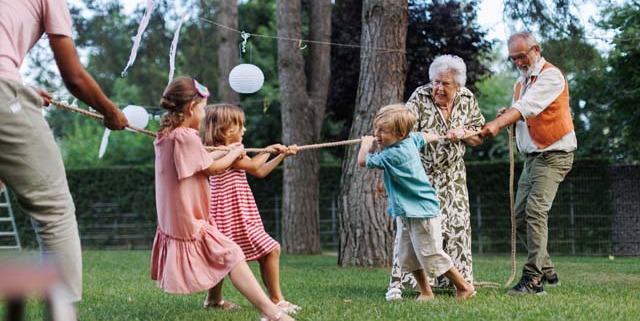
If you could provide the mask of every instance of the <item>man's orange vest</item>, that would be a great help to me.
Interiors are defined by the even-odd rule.
[[[570,111],[568,84],[565,77],[565,87],[561,94],[546,108],[542,112],[535,116],[526,120],[529,133],[532,139],[539,149],[543,149],[554,143],[573,130],[574,128]],[[522,83],[518,82],[515,89],[514,96],[514,101],[519,101]],[[541,72],[548,68],[558,68],[546,61]],[[537,77],[531,77],[531,85],[536,82]]]

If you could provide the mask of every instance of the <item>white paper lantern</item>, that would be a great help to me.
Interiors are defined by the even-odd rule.
[[[128,120],[130,125],[138,128],[143,129],[148,125],[149,121],[149,115],[144,107],[139,106],[135,105],[127,105],[122,111],[125,115]]]
[[[245,94],[257,92],[263,85],[264,81],[264,75],[260,68],[252,64],[240,64],[235,67],[230,71],[229,78],[229,83],[232,89],[237,92]]]

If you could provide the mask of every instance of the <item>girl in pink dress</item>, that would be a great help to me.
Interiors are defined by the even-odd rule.
[[[278,155],[270,159],[270,153],[262,152],[251,158],[246,155],[232,163],[230,169],[218,174],[210,176],[209,180],[211,189],[211,216],[215,221],[220,232],[229,237],[241,247],[248,261],[257,260],[260,266],[261,274],[265,286],[270,295],[272,301],[286,312],[291,314],[300,311],[300,307],[285,300],[281,290],[279,265],[280,255],[280,245],[265,230],[252,193],[246,177],[246,172],[261,179],[266,176],[282,162],[284,158],[297,152],[297,146],[293,145],[288,148],[280,144],[274,144],[267,148],[277,151]],[[243,111],[240,107],[228,104],[207,105],[202,132],[203,144],[210,146],[225,146],[229,147],[242,142],[243,135],[246,130],[244,126],[245,117]],[[217,302],[222,300],[222,283],[209,290],[207,302]]]
[[[209,90],[190,77],[177,77],[165,89],[159,105],[168,111],[163,120],[155,142],[155,182],[158,225],[152,250],[151,267],[151,276],[165,292],[183,294],[199,292],[214,287],[229,273],[233,284],[261,313],[268,320],[292,320],[283,310],[271,302],[260,286],[246,263],[244,254],[238,245],[218,231],[209,216],[209,192],[208,175],[223,171],[235,161],[245,156],[242,144],[232,145],[230,151],[209,153],[202,144],[198,132],[199,125],[204,117],[204,110],[209,94]],[[215,302],[222,307],[224,302]]]

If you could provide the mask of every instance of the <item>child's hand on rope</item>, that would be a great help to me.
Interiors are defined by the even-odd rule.
[[[264,149],[269,150],[273,150],[278,154],[283,154],[286,152],[287,148],[285,145],[279,144],[274,144],[269,146],[268,146]]]
[[[238,142],[239,143],[234,143],[228,146],[231,150],[230,149],[229,153],[237,153],[237,158],[235,159],[241,159],[245,157],[246,156],[246,152],[244,148],[244,145]]]
[[[368,150],[372,150],[373,144],[374,140],[375,142],[375,137],[373,136],[362,136],[361,139],[361,146],[366,147],[367,147]]]
[[[362,167],[366,167],[366,155],[370,152],[372,151],[373,143],[375,139],[374,136],[362,136],[361,139],[360,149],[358,153],[358,165]]]
[[[299,149],[299,147],[298,146],[294,144],[295,145],[290,145],[286,147],[285,156],[287,156],[296,155]]]
[[[437,134],[431,133],[426,133],[425,131],[424,136],[425,140],[428,144],[429,143],[435,142],[440,140],[440,138]]]

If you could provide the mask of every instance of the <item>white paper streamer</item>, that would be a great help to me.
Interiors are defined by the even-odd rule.
[[[121,74],[122,77],[124,77],[128,68],[133,65],[137,55],[137,53],[141,40],[144,31],[148,25],[153,9],[155,2],[154,0],[147,0],[146,8],[144,15],[140,24],[136,35],[134,39],[134,43],[132,48],[128,62]]]
[[[179,37],[181,27],[187,16],[185,12],[181,17],[173,38],[170,50],[169,57],[170,70],[169,75],[168,83],[170,83],[172,80],[174,76],[175,66],[175,57],[177,50],[177,48]]]

